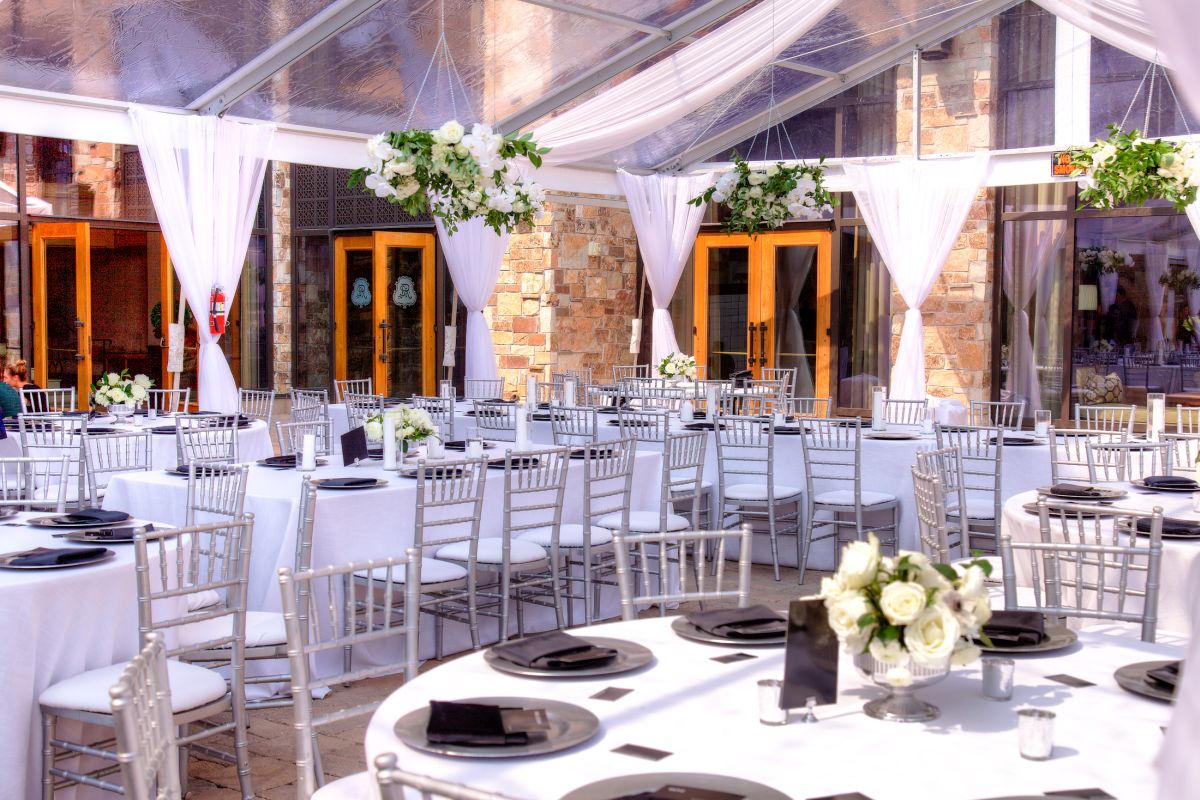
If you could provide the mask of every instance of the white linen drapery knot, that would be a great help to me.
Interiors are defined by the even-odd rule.
[[[212,116],[170,114],[131,105],[129,113],[154,206],[183,294],[197,321],[199,344],[197,400],[201,409],[230,413],[238,411],[238,388],[219,344],[220,336],[210,333],[208,322],[209,293],[216,285],[224,289],[226,316],[234,301],[263,184],[275,125],[260,123],[239,123]]]

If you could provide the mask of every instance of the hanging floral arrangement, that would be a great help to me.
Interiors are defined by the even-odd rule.
[[[726,205],[731,213],[722,226],[726,233],[746,232],[752,236],[763,230],[778,228],[788,220],[805,215],[809,210],[818,211],[832,207],[837,201],[824,187],[823,156],[817,165],[778,162],[761,169],[752,169],[747,161],[735,152],[731,154],[734,169],[721,175],[713,186],[688,202],[698,206],[712,201]],[[806,177],[810,183],[801,183]]]
[[[1180,212],[1196,200],[1200,177],[1200,164],[1196,160],[1198,153],[1195,144],[1141,138],[1137,128],[1126,134],[1115,125],[1109,124],[1109,138],[1097,140],[1095,144],[1075,151],[1074,160],[1081,166],[1072,173],[1081,177],[1080,208],[1086,205],[1101,209],[1110,209],[1120,205],[1139,206],[1152,199],[1162,199],[1171,203]]]
[[[1178,264],[1174,264],[1158,278],[1158,284],[1173,292],[1180,291],[1186,292],[1200,288],[1200,277],[1185,266]]]
[[[1131,256],[1123,252],[1097,247],[1083,249],[1078,253],[1077,261],[1080,271],[1086,275],[1116,274],[1120,268],[1133,266],[1133,260]]]
[[[361,188],[400,206],[412,217],[431,213],[441,219],[449,233],[455,233],[458,223],[480,216],[498,234],[532,222],[542,213],[545,197],[544,189],[534,181],[522,176],[516,160],[525,159],[536,168],[550,148],[538,147],[530,133],[501,136],[488,125],[476,123],[468,133],[460,123],[451,119],[436,130],[407,130],[382,133],[367,141],[368,164],[351,172],[348,187]]]

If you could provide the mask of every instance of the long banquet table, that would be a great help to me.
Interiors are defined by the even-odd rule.
[[[857,791],[876,800],[909,800],[916,797],[968,800],[1098,786],[1118,798],[1153,798],[1156,781],[1153,765],[1171,710],[1169,705],[1127,693],[1115,684],[1113,671],[1130,662],[1182,657],[1183,639],[1163,634],[1159,644],[1142,643],[1123,625],[1096,626],[1081,633],[1079,644],[1054,654],[1016,657],[1014,699],[1000,703],[981,697],[980,665],[953,669],[943,682],[920,690],[917,695],[941,708],[939,720],[914,726],[866,718],[861,704],[883,691],[864,684],[845,658],[841,658],[839,703],[817,708],[818,724],[771,727],[758,723],[756,680],[782,677],[783,648],[749,648],[755,659],[721,664],[710,659],[737,649],[686,641],[671,633],[669,621],[655,618],[597,626],[571,633],[630,639],[651,648],[657,662],[637,672],[596,678],[536,679],[516,677],[491,670],[479,652],[436,667],[395,691],[373,715],[364,740],[368,765],[380,753],[395,752],[403,769],[531,800],[552,800],[591,782],[619,775],[655,772],[715,773],[753,779],[801,800]],[[581,705],[601,718],[600,734],[572,750],[533,758],[444,758],[408,749],[392,730],[399,717],[431,701],[490,696],[547,698]],[[1027,706],[1055,711],[1054,757],[1044,762],[1025,761],[1017,752],[1016,710]],[[625,743],[671,752],[654,763],[612,752]],[[591,697],[608,685],[634,690],[614,703]],[[1047,678],[1064,672],[1095,684],[1075,689]]]

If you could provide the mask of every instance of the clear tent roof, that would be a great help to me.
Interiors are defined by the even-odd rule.
[[[0,4],[0,86],[205,111],[311,128],[365,134],[412,125],[427,128],[450,118],[497,122],[502,128],[528,127],[622,81],[760,2],[795,2],[791,0],[87,0],[10,0]],[[766,69],[649,137],[607,155],[605,163],[652,169],[716,155],[765,126],[773,92],[778,108],[792,114],[904,59],[913,45],[931,44],[1015,3],[1002,0],[844,0]],[[448,60],[429,67],[442,30],[443,14]]]

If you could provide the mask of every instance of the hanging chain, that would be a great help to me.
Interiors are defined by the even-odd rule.
[[[457,119],[457,99],[454,89],[454,82],[458,82],[471,119],[475,120],[475,113],[470,101],[469,94],[466,90],[451,53],[445,33],[445,0],[439,0],[439,31],[437,41],[417,92],[413,100],[403,128],[411,130],[413,117],[418,107],[429,78],[436,64],[437,70],[435,77],[435,93],[441,84],[443,72],[445,73],[452,118]]]

